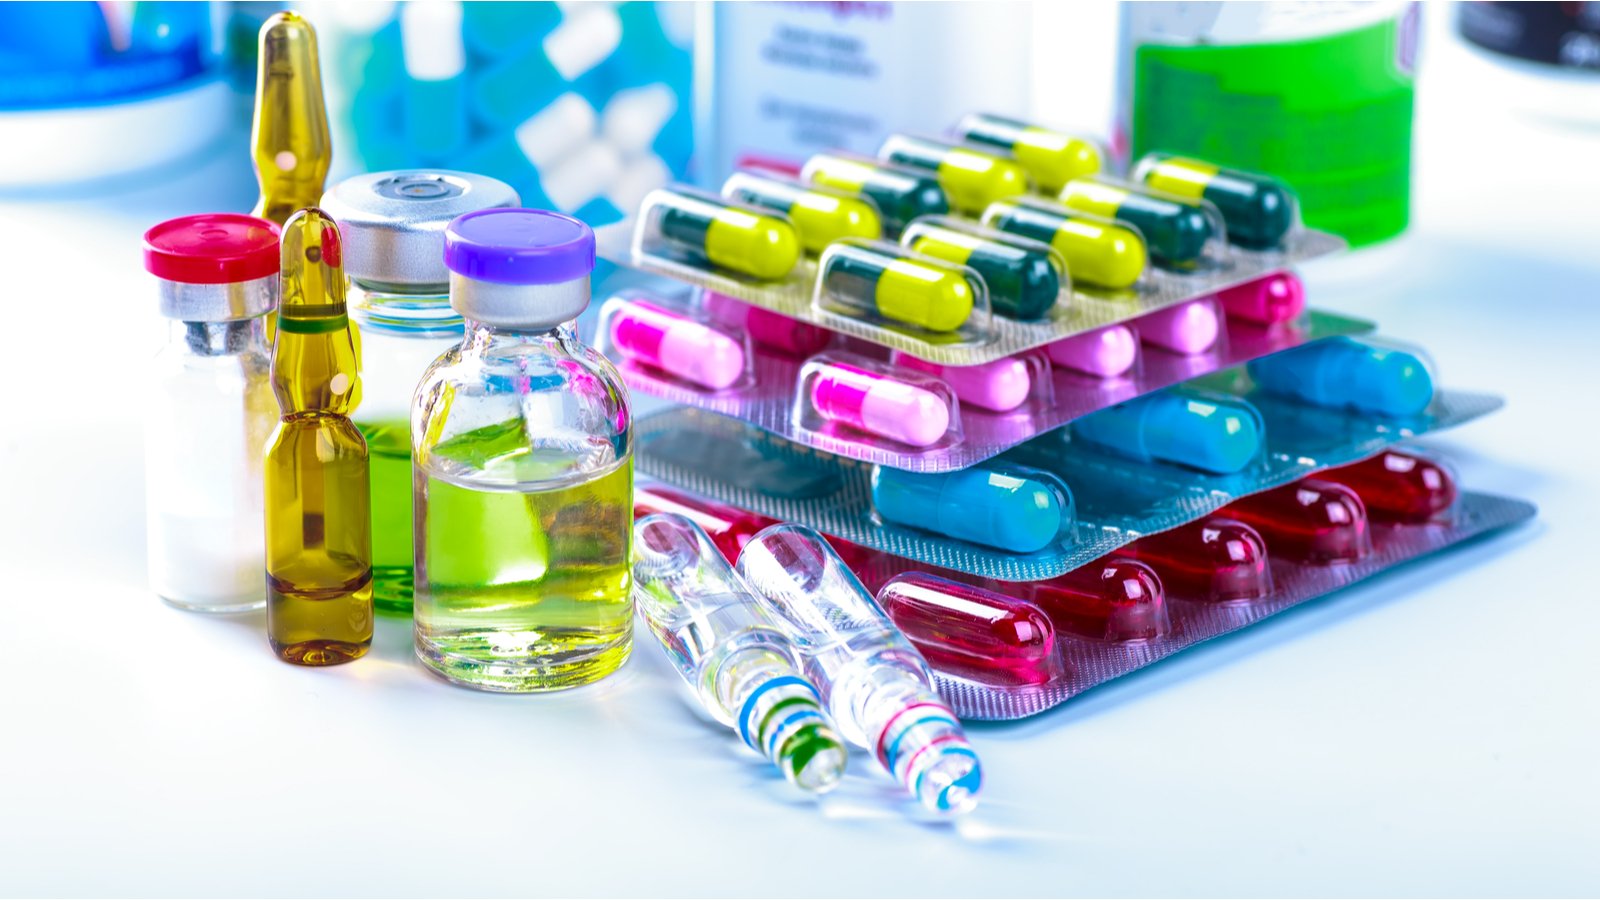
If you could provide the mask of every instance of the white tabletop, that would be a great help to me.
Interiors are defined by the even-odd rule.
[[[156,186],[95,199],[0,206],[0,253],[7,276],[0,358],[6,393],[0,435],[0,635],[0,893],[231,894],[1141,894],[1579,893],[1600,891],[1600,772],[1599,613],[1590,585],[1597,533],[1595,350],[1600,318],[1600,133],[1517,113],[1522,97],[1452,46],[1429,45],[1419,103],[1414,230],[1394,246],[1307,269],[1313,303],[1381,320],[1384,332],[1426,345],[1450,385],[1503,392],[1506,411],[1425,443],[1458,461],[1465,486],[1529,498],[1542,507],[1534,525],[1402,570],[1191,651],[1025,722],[971,728],[988,777],[980,811],[953,825],[918,822],[862,752],[844,788],[819,804],[794,795],[728,733],[691,714],[657,648],[645,638],[621,673],[596,686],[553,696],[496,696],[450,687],[413,661],[409,622],[382,617],[368,658],[330,671],[286,667],[266,649],[262,617],[208,618],[167,609],[145,589],[138,372],[155,327],[153,293],[138,264],[138,231],[171,214],[248,207],[254,195],[243,148]]]

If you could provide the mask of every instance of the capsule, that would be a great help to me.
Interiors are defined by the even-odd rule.
[[[1153,153],[1144,157],[1135,169],[1134,178],[1159,191],[1190,199],[1210,201],[1222,215],[1229,241],[1248,249],[1264,250],[1280,247],[1292,228],[1296,217],[1296,204],[1292,193],[1279,180],[1263,175],[1224,168],[1194,159]]]
[[[811,157],[802,169],[801,176],[803,181],[845,192],[868,200],[877,208],[885,233],[896,234],[915,218],[928,215],[941,215],[950,212],[950,202],[944,190],[934,177],[918,170],[884,164],[880,161],[841,155],[822,154]]]
[[[915,252],[972,268],[984,279],[993,311],[1017,319],[1039,319],[1055,305],[1062,288],[1061,272],[1066,264],[1044,243],[995,232],[985,236],[947,219],[935,217],[914,222],[907,229],[901,242]]]
[[[909,572],[890,579],[877,591],[877,601],[894,623],[935,667],[1001,683],[1044,684],[1061,671],[1055,645],[1055,629],[1042,611],[1027,602],[995,592],[919,572]]]
[[[1411,524],[1427,523],[1451,508],[1457,497],[1456,479],[1449,466],[1436,459],[1391,449],[1363,461],[1324,472],[1318,477],[1351,488],[1361,499],[1371,520]]]
[[[1129,559],[1112,557],[1093,562],[1060,576],[1019,586],[1026,598],[1042,610],[1059,633],[1067,633],[1098,640],[1119,641],[1149,640],[1168,633],[1170,622],[1163,585],[1155,571],[1142,563]]]
[[[667,241],[694,256],[717,266],[764,280],[777,280],[789,275],[800,259],[800,242],[793,228],[783,219],[714,199],[674,191],[660,190],[645,199],[645,206],[656,208],[659,233]]]
[[[1293,272],[1276,272],[1246,283],[1219,290],[1216,296],[1228,316],[1264,325],[1271,325],[1299,318],[1305,307],[1304,283]]]
[[[687,381],[715,390],[727,389],[741,379],[746,369],[746,355],[740,342],[710,327],[638,299],[616,302],[608,321],[610,339],[619,352],[632,359]]]
[[[824,419],[915,447],[926,447],[937,443],[951,427],[952,417],[948,402],[933,391],[844,362],[828,361],[818,365],[809,387],[809,399],[816,412]]]
[[[1434,388],[1428,365],[1418,356],[1407,351],[1371,345],[1346,337],[1334,337],[1254,360],[1247,365],[1251,379],[1261,391],[1314,405],[1401,418],[1419,415],[1432,403]]]
[[[1302,563],[1324,563],[1359,560],[1371,550],[1367,513],[1361,498],[1347,486],[1315,478],[1306,478],[1295,483],[1237,500],[1222,509],[1219,514],[1251,525],[1264,537],[1274,555]]]
[[[808,357],[821,351],[834,341],[834,333],[824,328],[806,323],[719,293],[707,292],[705,296],[706,309],[713,318],[747,334],[753,342],[798,357]]]
[[[682,515],[703,529],[716,547],[730,563],[735,562],[746,543],[765,528],[778,524],[778,520],[716,502],[669,486],[652,483],[640,483],[634,487],[633,514],[636,519],[652,514],[667,513]]]
[[[920,258],[890,245],[858,246],[842,243],[830,249],[821,262],[820,290],[835,306],[940,333],[955,332],[968,322],[981,301],[986,313],[987,301],[984,285],[958,266],[927,258]]]
[[[1267,544],[1258,531],[1243,522],[1220,516],[1212,516],[1195,523],[1141,538],[1121,551],[1156,570],[1168,593],[1185,599],[1220,602],[1262,599],[1271,593],[1272,583]]]
[[[845,238],[881,239],[884,228],[877,211],[870,203],[847,193],[795,183],[784,179],[747,172],[735,172],[724,184],[722,193],[727,198],[745,204],[775,211],[786,216],[796,231],[805,250],[814,255],[820,254],[830,243]]]
[[[965,141],[997,148],[1013,156],[1040,190],[1054,194],[1073,179],[1098,173],[1103,167],[1102,152],[1095,142],[999,116],[976,113],[965,116],[957,126],[956,133]]]
[[[1248,402],[1230,397],[1184,389],[1167,389],[1110,407],[1071,422],[1071,437],[1128,458],[1145,462],[1158,461],[1184,466],[1213,474],[1232,474],[1243,470],[1259,457],[1265,435],[1261,414]]]
[[[1206,209],[1197,202],[1158,194],[1132,185],[1120,184],[1096,177],[1071,180],[1060,192],[1059,199],[1062,204],[1077,211],[1125,222],[1137,228],[1144,239],[1153,258],[1169,266],[1189,267],[1201,259],[1209,242],[1218,234]]]
[[[933,173],[946,194],[953,209],[974,214],[979,213],[992,202],[1027,193],[1030,187],[1026,173],[1017,162],[989,153],[938,140],[901,135],[891,135],[880,148],[877,157],[893,164],[902,165]]]
[[[1032,364],[1026,356],[1008,357],[973,366],[946,366],[925,361],[899,350],[891,353],[891,362],[896,366],[930,374],[945,382],[962,403],[997,412],[1009,412],[1021,406],[1033,391],[1036,375],[1045,376],[1042,365]]]
[[[1126,325],[1115,324],[1053,342],[1045,348],[1051,363],[1079,372],[1103,378],[1116,378],[1128,372],[1138,360],[1139,340],[1133,329]]]
[[[1221,315],[1216,302],[1208,297],[1180,303],[1148,314],[1135,321],[1137,333],[1143,342],[1180,354],[1193,355],[1207,352],[1215,346],[1221,333]]]
[[[930,531],[956,539],[1016,553],[1032,553],[1056,543],[1071,533],[1075,518],[1072,493],[1058,477],[1041,470],[992,459],[961,470],[938,473],[918,473],[878,466],[874,470],[871,482],[872,505],[879,516],[892,523]]]
[[[1003,201],[991,205],[983,212],[982,225],[1048,244],[1061,254],[1074,281],[1106,288],[1120,289],[1132,286],[1144,272],[1147,262],[1145,241],[1137,232],[1120,225],[1085,216],[1054,204],[1049,205]]]

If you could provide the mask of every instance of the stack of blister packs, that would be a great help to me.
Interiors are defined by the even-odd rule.
[[[668,187],[645,198],[625,262],[656,277],[606,300],[597,341],[636,391],[681,404],[639,421],[637,512],[680,511],[701,523],[730,560],[758,529],[779,521],[818,529],[940,673],[940,688],[958,714],[975,719],[1012,719],[1045,710],[1097,684],[1392,567],[1532,517],[1525,502],[1458,490],[1448,462],[1397,445],[1496,410],[1497,397],[1436,388],[1432,365],[1418,352],[1366,337],[1373,324],[1307,308],[1293,265],[1343,248],[1339,238],[1300,226],[1292,194],[1274,179],[1180,158],[1147,157],[1126,180],[1100,175],[1102,152],[1095,143],[995,117],[969,115],[948,139],[892,136],[876,157],[816,156],[798,173],[736,172],[720,195]]]

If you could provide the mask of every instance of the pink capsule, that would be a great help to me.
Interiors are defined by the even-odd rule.
[[[876,594],[879,603],[891,619],[935,667],[983,680],[996,680],[1009,683],[1043,684],[1059,673],[1054,628],[1041,610],[1020,599],[919,572],[912,572],[892,577]]]
[[[1033,380],[1026,360],[1015,357],[1009,357],[974,366],[943,366],[922,360],[900,351],[893,351],[890,361],[895,365],[932,375],[944,381],[961,401],[996,412],[1008,412],[1022,405],[1032,390]]]
[[[1209,601],[1255,600],[1267,596],[1273,589],[1266,544],[1258,531],[1243,523],[1217,515],[1175,529],[1141,538],[1121,551],[1155,569],[1168,592],[1186,599]]]
[[[1205,352],[1215,345],[1221,331],[1220,325],[1221,315],[1216,301],[1210,296],[1178,304],[1149,314],[1136,321],[1139,338],[1146,343],[1180,354],[1191,355]]]
[[[916,447],[930,446],[940,440],[949,429],[951,420],[950,408],[944,399],[929,390],[845,363],[828,361],[820,366],[810,388],[811,403],[822,417],[858,429]]]
[[[1155,638],[1169,632],[1169,619],[1162,582],[1155,571],[1142,563],[1123,558],[1104,558],[1054,578],[1020,586],[1027,598],[1044,612],[1058,631],[1096,639],[1123,641]]]
[[[1292,320],[1300,316],[1305,307],[1304,285],[1297,275],[1287,271],[1273,273],[1249,282],[1224,289],[1216,295],[1227,315],[1264,325],[1269,325]]]
[[[1116,324],[1069,337],[1049,344],[1046,349],[1050,360],[1059,366],[1103,378],[1114,378],[1122,375],[1132,368],[1138,357],[1138,338],[1128,325]]]
[[[645,302],[635,300],[622,305],[610,319],[610,337],[617,349],[628,357],[688,381],[716,390],[727,388],[739,380],[745,369],[745,353],[739,342],[705,325]]]
[[[1264,536],[1274,555],[1306,563],[1323,563],[1359,560],[1371,550],[1367,511],[1360,497],[1345,485],[1313,478],[1306,478],[1292,484],[1237,500],[1222,509],[1222,514],[1250,525]]]
[[[823,350],[833,341],[834,335],[830,331],[718,293],[708,292],[705,296],[706,309],[717,320],[744,330],[753,342],[799,357],[809,357]]]

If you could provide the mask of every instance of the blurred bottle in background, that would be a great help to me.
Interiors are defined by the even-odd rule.
[[[303,8],[318,28],[326,48],[324,76],[336,150],[334,177],[387,169],[444,167],[489,175],[513,186],[525,205],[571,213],[595,227],[618,221],[636,208],[644,193],[686,173],[692,148],[689,105],[693,4],[653,3],[454,2],[450,0],[413,0],[405,3],[312,4]]]
[[[184,161],[214,147],[233,121],[233,95],[222,75],[212,3],[138,2],[0,2],[0,193],[50,194],[77,186],[106,183]]]
[[[1456,28],[1463,41],[1477,52],[1478,57],[1498,70],[1498,77],[1514,87],[1512,94],[1523,108],[1547,118],[1592,129],[1600,125],[1600,2],[1464,2],[1457,4]]]
[[[1158,2],[1123,5],[1114,148],[1135,159],[1152,150],[1191,155],[1234,168],[1275,173],[1297,190],[1306,224],[1339,234],[1358,247],[1388,240],[1406,229],[1410,215],[1413,94],[1419,12],[1416,4],[1401,2],[1260,3]]]
[[[1031,112],[1032,4],[1011,3],[917,3],[895,2],[807,3],[703,3],[699,17],[696,128],[700,183],[715,186],[740,165],[753,164],[796,171],[812,153],[841,150],[872,154],[891,132],[938,133],[949,129],[965,112],[980,111],[1026,118]]]

